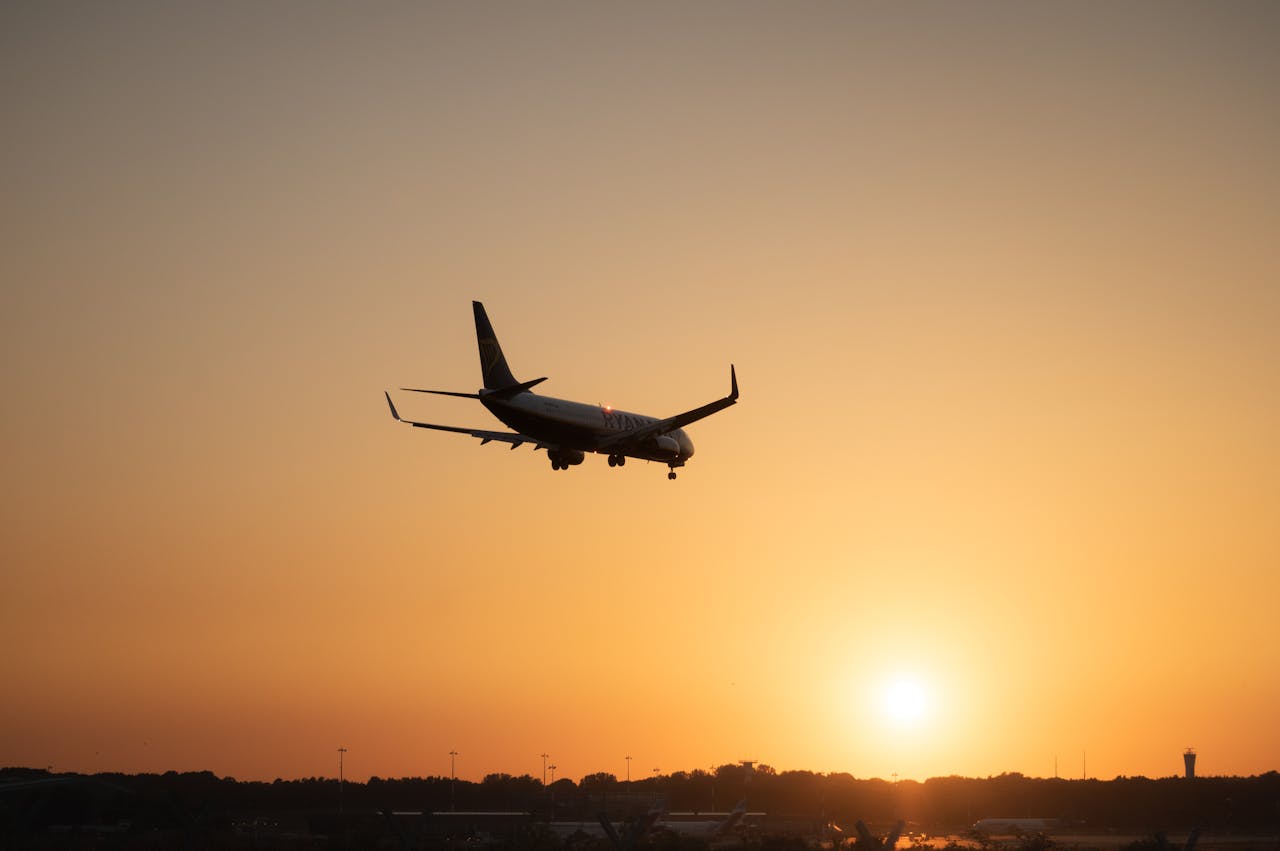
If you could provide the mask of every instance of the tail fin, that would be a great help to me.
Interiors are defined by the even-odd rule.
[[[718,827],[715,832],[717,836],[722,836],[727,834],[734,830],[745,815],[746,811],[747,803],[746,799],[742,799],[737,805],[727,818]]]
[[[512,375],[482,303],[478,301],[473,301],[473,306],[484,388],[490,390],[498,390],[508,388],[519,383]]]

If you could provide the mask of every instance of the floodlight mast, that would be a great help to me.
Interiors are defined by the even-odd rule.
[[[449,754],[451,758],[451,803],[450,812],[456,811],[456,766],[455,762],[456,758],[459,754],[456,750],[451,750]]]
[[[343,814],[343,795],[344,775],[343,758],[348,749],[344,747],[340,747],[336,750],[339,754],[340,765],[339,780],[339,812]]]

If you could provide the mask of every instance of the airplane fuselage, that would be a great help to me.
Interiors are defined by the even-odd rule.
[[[586,453],[599,451],[601,441],[615,434],[658,422],[657,418],[616,409],[609,406],[592,405],[526,392],[504,398],[497,394],[481,391],[480,401],[500,421],[519,432],[565,449]],[[694,454],[694,445],[683,429],[675,429],[618,453],[641,459],[681,465]]]

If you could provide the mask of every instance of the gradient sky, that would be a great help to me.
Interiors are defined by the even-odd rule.
[[[863,777],[1061,773],[1169,776],[1194,745],[1204,774],[1256,774],[1280,764],[1280,7],[1272,3],[9,3],[0,6],[3,415],[0,419],[0,763],[83,771],[210,770],[242,779],[334,775],[339,744],[351,777],[447,774],[453,748],[461,777],[540,771],[544,750],[566,778],[598,771],[690,770],[741,759]],[[699,453],[673,483],[660,465],[588,463],[554,475],[543,455],[395,425],[380,394],[403,385],[473,391],[480,382],[469,300],[484,300],[517,377],[551,376],[539,392],[666,416],[724,395],[735,362],[742,403],[689,429]],[[473,401],[399,393],[401,412],[421,419],[490,429],[497,423]],[[894,720],[880,705],[887,685],[905,676],[924,693],[921,718]]]

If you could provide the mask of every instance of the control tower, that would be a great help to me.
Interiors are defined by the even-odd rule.
[[[1193,748],[1187,748],[1183,754],[1185,770],[1185,777],[1188,779],[1195,779],[1195,768],[1196,754]]]

